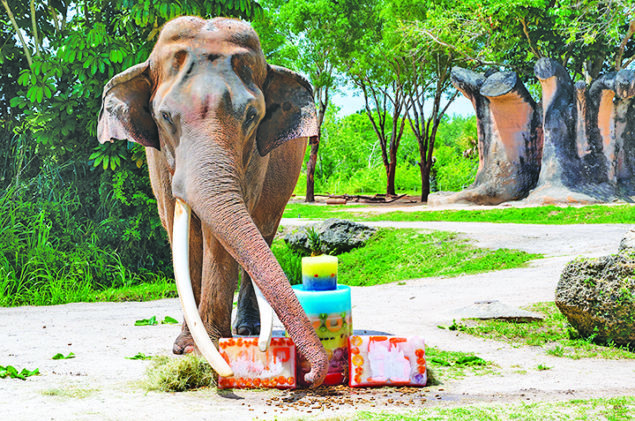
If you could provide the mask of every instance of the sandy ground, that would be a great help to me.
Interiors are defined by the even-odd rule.
[[[437,328],[451,323],[458,310],[480,300],[495,299],[515,307],[553,299],[555,286],[563,266],[576,256],[597,256],[615,252],[620,240],[628,229],[628,225],[591,225],[547,226],[500,224],[427,222],[423,223],[378,223],[373,225],[446,230],[460,232],[481,246],[495,248],[506,247],[542,253],[548,256],[524,268],[451,278],[432,278],[409,280],[402,285],[393,284],[353,289],[353,319],[356,332],[384,332],[397,335],[422,335],[429,344],[445,350],[472,352],[496,364],[495,373],[450,380],[441,385],[419,389],[358,389],[339,388],[317,391],[247,391],[219,392],[211,390],[183,393],[145,392],[139,385],[150,362],[124,359],[139,352],[151,355],[168,355],[180,327],[172,325],[134,327],[134,320],[155,315],[161,319],[167,315],[182,319],[178,301],[174,299],[140,303],[83,303],[46,307],[0,308],[0,365],[13,365],[19,368],[39,368],[42,375],[24,381],[0,379],[0,415],[6,420],[167,419],[187,418],[217,420],[226,415],[236,419],[301,417],[306,418],[335,418],[362,410],[397,412],[438,405],[450,406],[499,402],[530,402],[613,396],[635,395],[635,360],[572,359],[550,357],[539,347],[513,347],[499,342],[480,339]],[[53,354],[72,352],[78,355],[74,360],[51,360]],[[307,224],[306,220],[283,220],[285,226]],[[544,371],[536,370],[540,363],[554,368]]]

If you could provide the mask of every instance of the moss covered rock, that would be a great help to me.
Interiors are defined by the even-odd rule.
[[[635,249],[624,248],[616,255],[587,259],[578,259],[568,264],[563,271],[556,289],[556,304],[572,326],[584,337],[593,337],[596,342],[604,343],[611,342],[620,345],[635,346]]]

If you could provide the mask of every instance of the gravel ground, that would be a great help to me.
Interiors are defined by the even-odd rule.
[[[480,300],[495,299],[515,307],[553,299],[555,286],[563,266],[576,256],[597,256],[615,252],[620,240],[628,229],[628,225],[583,225],[549,226],[503,224],[426,222],[422,223],[377,223],[371,225],[434,229],[460,232],[480,246],[494,248],[507,247],[546,254],[547,258],[532,262],[528,267],[468,276],[407,280],[404,285],[393,284],[353,289],[353,319],[357,333],[384,332],[397,335],[422,335],[429,344],[442,349],[475,353],[497,365],[495,373],[450,380],[441,385],[417,389],[408,388],[376,389],[321,388],[316,391],[250,391],[218,392],[212,389],[185,393],[146,392],[139,386],[149,362],[125,359],[140,352],[150,355],[170,355],[172,343],[180,328],[174,325],[134,327],[134,320],[155,315],[161,319],[167,315],[182,319],[177,299],[138,303],[82,303],[45,307],[0,308],[0,364],[39,369],[42,374],[26,381],[0,379],[0,414],[6,420],[160,419],[174,419],[184,415],[198,419],[218,420],[225,414],[235,419],[300,417],[337,418],[364,410],[397,412],[438,405],[451,406],[493,402],[527,402],[635,395],[635,362],[631,360],[571,359],[551,357],[538,347],[512,347],[503,343],[476,338],[437,328],[452,321],[458,310]],[[51,360],[54,354],[72,352],[78,357],[67,360]],[[306,224],[306,220],[283,220],[283,226]],[[548,370],[536,370],[540,363],[554,368]]]

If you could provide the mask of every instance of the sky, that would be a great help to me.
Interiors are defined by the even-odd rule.
[[[354,91],[348,89],[344,89],[340,92],[338,92],[334,95],[332,100],[334,104],[341,108],[339,115],[342,116],[352,114],[364,108],[364,103],[363,96],[359,95],[355,95]],[[447,113],[450,117],[455,114],[463,116],[470,116],[475,115],[474,109],[471,102],[460,93],[448,109]],[[431,103],[429,100],[430,106],[431,108]]]

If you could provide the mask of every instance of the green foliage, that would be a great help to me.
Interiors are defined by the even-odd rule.
[[[65,356],[64,354],[60,353],[55,354],[52,358],[53,360],[68,359],[72,359],[76,357],[74,353],[72,352],[69,353],[69,354]]]
[[[148,326],[157,325],[158,323],[156,316],[152,316],[151,318],[145,319],[136,320],[134,324],[136,326]]]
[[[111,287],[132,287],[146,281],[161,280],[163,271],[171,275],[171,258],[166,236],[158,217],[144,162],[143,147],[124,142],[98,146],[95,137],[103,86],[115,74],[146,59],[164,22],[174,17],[187,14],[209,17],[221,15],[248,18],[262,16],[262,8],[254,0],[182,1],[155,0],[114,2],[103,0],[66,2],[52,1],[35,2],[36,12],[33,17],[27,1],[8,2],[18,24],[16,29],[8,19],[0,19],[0,33],[5,41],[0,48],[0,205],[5,236],[0,239],[0,305],[48,304],[105,298],[95,294]],[[143,292],[144,297],[170,294],[163,281],[163,289]],[[27,39],[26,52],[19,43],[18,32]],[[0,14],[6,17],[4,8],[0,8]]]
[[[337,110],[332,108],[327,112],[322,131],[322,139],[315,172],[315,191],[324,194],[373,194],[385,190],[386,174],[382,160],[380,147],[370,121],[366,115],[358,113],[338,118]],[[478,156],[474,153],[476,142],[476,117],[466,118],[456,116],[443,119],[437,137],[440,145],[435,152],[435,160],[432,176],[432,185],[435,190],[458,190],[473,183],[478,163]],[[417,163],[419,158],[416,140],[410,128],[406,127],[399,149],[395,185],[397,191],[414,193],[421,191],[421,174]],[[294,193],[303,196],[306,186],[306,173],[302,172]],[[388,125],[392,123],[391,117],[387,116]],[[307,150],[305,164],[310,155]]]
[[[632,59],[635,49],[627,45],[632,34],[627,31],[635,16],[635,5],[629,0],[610,1],[606,0],[577,1],[569,0],[549,1],[545,0],[521,1],[479,0],[475,1],[464,1],[449,5],[444,2],[428,1],[428,12],[426,21],[409,21],[407,35],[415,38],[434,42],[449,48],[474,66],[492,65],[503,66],[518,72],[524,80],[532,79],[534,62],[540,57],[551,57],[564,63],[576,80],[597,78],[600,72],[624,67]]]
[[[152,356],[148,356],[143,353],[140,352],[135,355],[131,357],[125,357],[126,359],[135,360],[149,360],[153,358]]]
[[[597,345],[592,342],[593,338],[580,338],[557,308],[553,302],[533,304],[529,309],[541,313],[545,316],[544,320],[525,323],[518,323],[496,320],[479,321],[475,320],[465,320],[456,326],[458,331],[477,336],[505,341],[514,346],[524,345],[541,347],[550,355],[575,359],[595,357],[610,359],[635,359],[635,353],[628,349],[615,346],[607,346]]]
[[[10,365],[7,366],[0,366],[0,378],[5,378],[9,377],[10,378],[17,379],[26,380],[27,377],[38,375],[40,374],[38,367],[33,370],[29,370],[25,368],[18,372],[16,368]]]
[[[453,276],[462,274],[504,269],[521,266],[527,261],[541,257],[540,255],[505,249],[492,250],[473,247],[463,240],[458,239],[455,234],[446,232],[436,232],[424,234],[408,229],[380,229],[363,247],[339,255],[339,271],[338,282],[345,285],[358,286],[368,286],[416,278],[438,276]],[[275,239],[272,249],[291,284],[301,284],[301,256],[290,251],[281,239]]]
[[[169,316],[165,316],[163,320],[162,319],[161,324],[177,324],[179,323],[178,320],[175,319]]]

